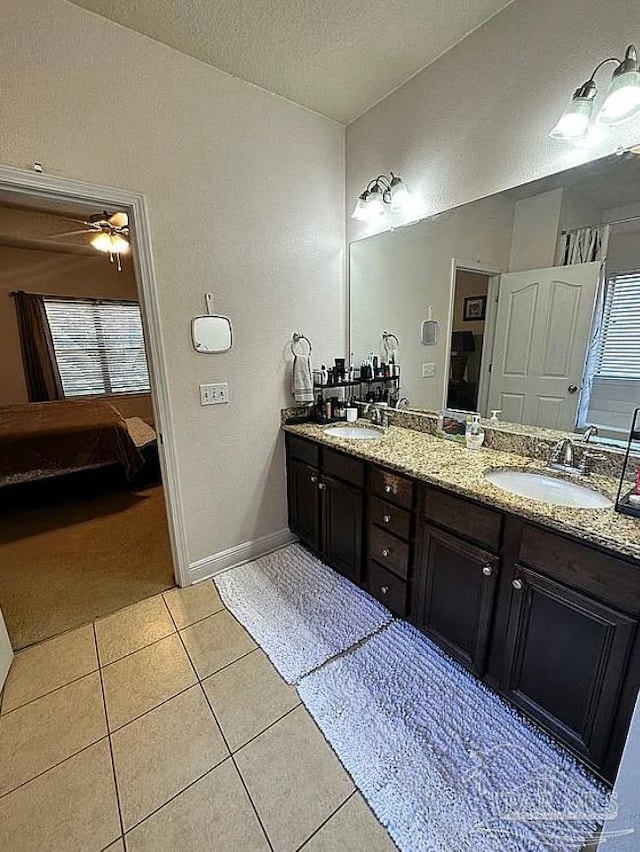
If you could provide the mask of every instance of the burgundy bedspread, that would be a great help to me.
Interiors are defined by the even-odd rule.
[[[125,422],[117,410],[107,401],[74,399],[61,401],[0,406],[0,478],[42,472],[45,476],[77,469],[116,463],[122,466],[129,480],[143,465],[143,459],[130,436]]]

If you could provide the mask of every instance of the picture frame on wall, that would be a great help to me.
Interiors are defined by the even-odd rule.
[[[484,321],[486,317],[487,295],[480,295],[478,296],[464,297],[463,310],[463,321]]]

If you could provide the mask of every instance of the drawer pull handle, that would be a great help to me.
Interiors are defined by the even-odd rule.
[[[492,566],[487,564],[483,566],[482,571],[484,576],[489,577],[492,575],[493,571]]]
[[[384,487],[384,491],[389,494],[392,493],[393,493],[394,490],[392,485],[388,484],[387,483]]]
[[[512,582],[512,587],[516,590],[521,590],[523,587],[523,583],[521,579],[515,578]]]
[[[390,554],[390,548],[383,548],[381,551],[381,555],[385,558],[387,558]]]
[[[311,483],[316,483],[317,481],[317,476],[315,475],[311,475],[310,478]]]
[[[321,490],[325,490],[326,486],[325,484],[321,482],[321,483],[318,484],[318,489]]]
[[[382,586],[380,590],[383,595],[387,595],[388,591],[389,591],[389,587],[385,585],[386,586]]]
[[[383,517],[383,521],[385,524],[389,524],[391,521],[391,516],[387,514],[384,514]]]

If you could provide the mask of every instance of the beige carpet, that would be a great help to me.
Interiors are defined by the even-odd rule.
[[[174,586],[173,569],[162,488],[157,486],[134,492],[125,490],[113,491],[87,499],[61,502],[56,505],[3,513],[0,519],[0,604],[14,648],[18,649],[58,634]]]

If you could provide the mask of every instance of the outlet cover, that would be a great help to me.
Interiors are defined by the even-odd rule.
[[[427,363],[422,365],[422,378],[427,378],[434,377],[436,373],[436,363]]]
[[[200,403],[202,406],[228,403],[230,400],[228,383],[217,383],[215,384],[202,384],[199,386],[200,394]]]

